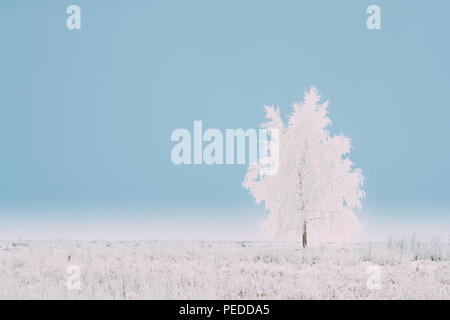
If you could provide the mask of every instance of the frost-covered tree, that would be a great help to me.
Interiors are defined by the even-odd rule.
[[[276,175],[265,175],[261,163],[251,163],[242,185],[254,196],[257,204],[263,202],[269,215],[264,225],[275,238],[283,240],[301,240],[304,247],[310,242],[343,240],[360,226],[355,213],[361,206],[361,201],[365,194],[362,188],[364,178],[360,169],[352,169],[352,162],[346,157],[351,148],[351,140],[343,135],[331,135],[329,129],[331,122],[327,115],[328,101],[321,104],[319,92],[314,87],[305,93],[304,102],[293,104],[293,109],[286,126],[283,122],[278,108],[265,106],[267,121],[260,126],[266,128],[269,133],[277,129],[279,133],[279,169]],[[268,143],[269,153],[272,144]]]

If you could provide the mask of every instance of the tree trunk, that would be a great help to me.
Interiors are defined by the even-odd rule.
[[[303,247],[304,249],[307,245],[307,223],[306,218],[303,222],[303,228],[302,237],[303,243]]]

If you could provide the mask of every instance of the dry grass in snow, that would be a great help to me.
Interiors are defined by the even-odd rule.
[[[420,241],[413,237],[409,239],[390,240],[384,243],[364,243],[341,246],[329,245],[304,249],[293,243],[245,242],[128,241],[124,242],[90,241],[60,241],[42,242],[36,241],[0,242],[0,299],[450,299],[450,252],[448,243],[436,239]],[[372,274],[368,273],[369,266],[379,266],[379,289],[368,289],[367,282]],[[66,273],[71,264],[79,267],[80,289],[69,289],[66,282],[76,279],[77,274]]]

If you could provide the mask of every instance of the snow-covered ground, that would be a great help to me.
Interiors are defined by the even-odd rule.
[[[292,243],[199,241],[142,241],[108,242],[58,241],[44,242],[34,241],[0,242],[0,299],[224,299],[450,299],[450,249],[449,242],[435,239],[420,241],[413,237],[408,239],[392,240],[381,243],[365,243],[339,246],[332,244],[304,249]]]

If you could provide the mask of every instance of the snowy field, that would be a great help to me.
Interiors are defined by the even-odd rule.
[[[366,243],[343,246],[331,245],[303,249],[296,244],[260,242],[231,242],[134,241],[119,242],[97,241],[93,242],[63,241],[42,242],[36,241],[0,242],[0,299],[236,299],[450,299],[450,247],[448,241],[433,239],[425,241],[412,237],[407,239],[391,240],[381,243]]]

